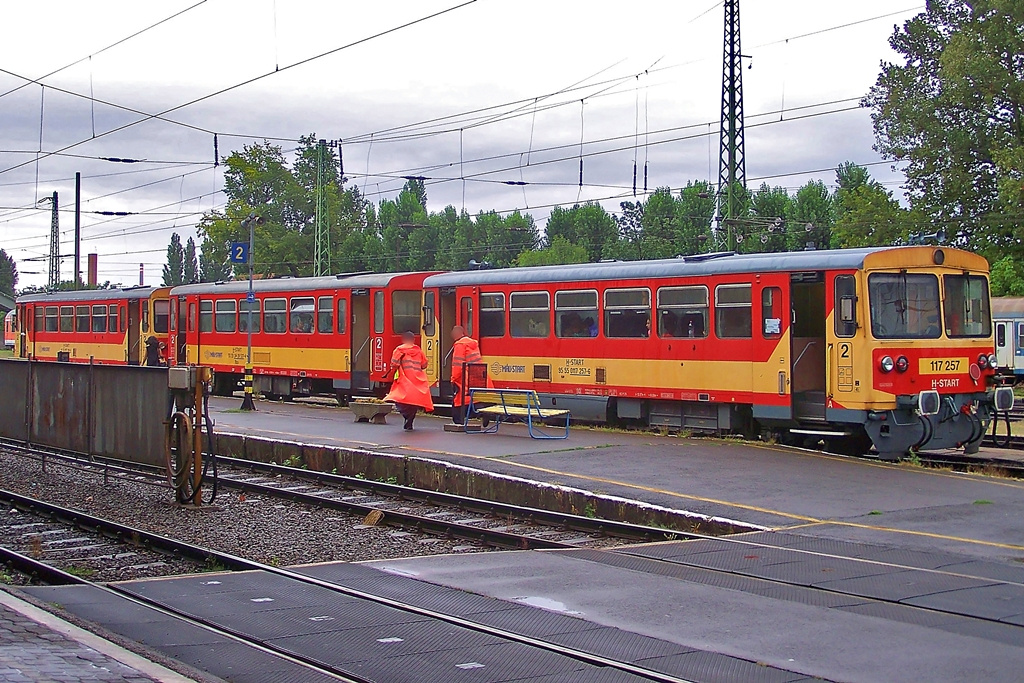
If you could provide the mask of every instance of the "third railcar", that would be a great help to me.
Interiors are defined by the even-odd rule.
[[[1012,393],[991,388],[994,356],[986,261],[979,256],[949,248],[907,247],[741,255],[722,253],[665,260],[443,273],[424,280],[425,334],[430,375],[439,382],[441,397],[450,392],[447,330],[460,323],[478,338],[492,380],[499,386],[536,389],[550,405],[571,408],[574,416],[592,420],[629,419],[671,428],[727,432],[771,431],[786,438],[834,439],[864,449],[869,440],[884,458],[896,458],[912,447],[977,449],[996,400],[1012,403]]]

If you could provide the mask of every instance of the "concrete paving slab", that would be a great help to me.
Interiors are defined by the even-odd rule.
[[[507,553],[466,556],[444,556],[368,563],[387,571],[399,571],[430,582],[476,592],[506,600],[542,599],[562,612],[574,612],[595,623],[669,641],[684,647],[731,656],[830,680],[867,681],[911,681],[1012,680],[1024,665],[1024,637],[1014,644],[949,632],[930,624],[905,623],[878,615],[824,608],[637,571],[578,559],[572,552],[517,552],[511,562]]]
[[[801,526],[803,534],[838,540],[865,541],[921,550],[944,550],[1007,562],[1024,558],[1024,482],[990,477],[908,467],[781,448],[758,443],[670,437],[592,429],[573,429],[568,440],[555,444],[529,439],[512,428],[495,435],[469,435],[444,432],[442,418],[419,417],[416,432],[406,433],[397,425],[354,424],[347,410],[278,403],[261,403],[259,414],[228,412],[237,408],[237,399],[211,400],[218,430],[439,460],[501,474],[574,487],[713,516],[719,516],[776,528]]]

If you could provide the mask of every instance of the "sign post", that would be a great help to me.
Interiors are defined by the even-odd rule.
[[[229,261],[240,263],[248,263],[249,271],[248,290],[246,298],[247,308],[247,351],[244,378],[244,396],[240,411],[255,411],[256,409],[253,398],[252,330],[252,311],[255,300],[253,285],[253,264],[252,259],[254,236],[254,228],[256,224],[262,224],[263,220],[252,212],[247,218],[242,221],[242,227],[249,229],[249,239],[247,244],[243,242],[235,242],[230,245]]]

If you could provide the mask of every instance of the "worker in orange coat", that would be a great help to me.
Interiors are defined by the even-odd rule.
[[[413,422],[419,408],[432,413],[433,408],[428,379],[424,371],[428,364],[425,356],[420,347],[416,345],[414,333],[407,331],[402,334],[402,344],[396,348],[391,359],[390,372],[394,372],[396,379],[384,400],[395,403],[398,411],[404,419],[404,430],[413,431]]]
[[[480,387],[494,387],[486,374],[486,368],[475,367],[471,368],[466,366],[482,364],[482,359],[478,342],[467,335],[464,326],[456,325],[451,332],[451,336],[454,343],[452,354],[451,375],[450,379],[453,386],[452,409],[452,418],[454,423],[461,425],[465,422],[466,416],[465,412],[469,397],[469,389]]]

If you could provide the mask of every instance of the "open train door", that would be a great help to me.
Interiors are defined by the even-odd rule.
[[[439,402],[450,403],[453,391],[450,380],[451,374],[451,355],[453,343],[451,339],[451,330],[457,323],[457,304],[456,291],[454,287],[440,289],[438,293],[439,299],[438,303],[437,324],[439,371]]]
[[[826,320],[827,316],[824,273],[820,271],[790,273],[791,327],[791,364],[790,369],[793,418],[802,423],[824,423],[826,419],[826,377],[827,373],[826,356]]]
[[[127,303],[128,320],[127,341],[128,357],[126,362],[130,365],[141,365],[142,350],[140,329],[141,327],[141,316],[140,299],[130,299]]]
[[[351,291],[350,319],[351,361],[351,387],[353,391],[358,390],[369,391],[370,385],[371,340],[370,335],[370,294],[368,289],[355,289]]]
[[[28,342],[27,330],[29,329],[28,325],[34,324],[34,312],[33,307],[27,306],[21,306],[18,310],[18,322],[17,353],[20,358],[26,358],[29,352],[27,348]],[[35,328],[32,329],[34,339]]]

